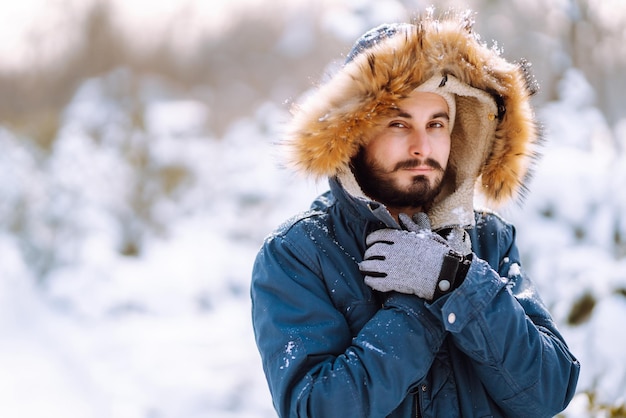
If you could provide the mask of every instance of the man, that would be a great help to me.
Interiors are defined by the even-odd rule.
[[[295,217],[267,238],[254,264],[251,292],[254,329],[275,408],[281,417],[549,417],[565,409],[575,391],[580,368],[521,266],[513,227],[492,212],[474,210],[474,197],[499,204],[518,195],[533,159],[538,136],[530,104],[531,86],[525,65],[510,63],[478,41],[468,16],[451,13],[439,20],[428,14],[411,24],[383,25],[365,34],[353,47],[343,68],[296,109],[289,131],[288,143],[294,165],[313,176],[330,178],[330,191],[316,199],[309,211]]]

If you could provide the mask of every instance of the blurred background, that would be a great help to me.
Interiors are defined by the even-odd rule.
[[[534,100],[548,140],[525,202],[501,209],[503,216],[517,225],[519,245],[524,261],[583,369],[577,395],[562,417],[625,417],[626,411],[626,182],[626,3],[622,0],[428,0],[159,0],[24,0],[0,3],[0,371],[0,417],[126,418],[197,417],[275,417],[252,333],[248,290],[253,259],[265,236],[284,219],[308,207],[312,198],[326,190],[326,184],[302,179],[283,169],[276,145],[292,104],[339,68],[353,41],[364,31],[383,22],[407,20],[433,5],[441,12],[453,6],[477,11],[475,30],[509,60],[528,59],[542,88]]]

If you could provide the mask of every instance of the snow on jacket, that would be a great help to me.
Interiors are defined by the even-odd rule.
[[[414,24],[395,27],[386,38],[358,54],[296,110],[288,138],[295,166],[316,177],[329,176],[331,190],[316,200],[309,211],[285,223],[266,239],[254,264],[251,289],[254,332],[275,407],[281,417],[550,417],[564,409],[574,395],[580,368],[528,278],[524,275],[515,241],[515,228],[490,211],[475,211],[473,201],[475,188],[487,201],[501,202],[518,194],[535,154],[537,131],[530,108],[527,79],[522,66],[505,62],[496,52],[477,42],[465,17],[450,14],[443,22],[426,17]],[[445,177],[446,186],[429,213],[435,228],[467,227],[474,256],[465,280],[459,288],[430,303],[415,296],[396,293],[384,298],[365,284],[358,266],[366,249],[365,238],[375,229],[399,227],[385,206],[364,196],[349,168],[350,160],[377,128],[377,123],[406,95],[418,86],[432,82],[456,95],[457,115],[452,133],[451,175]]]

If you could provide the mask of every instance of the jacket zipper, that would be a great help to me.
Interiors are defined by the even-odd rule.
[[[418,395],[419,397],[419,392],[418,392],[414,394],[415,404],[416,418],[421,418],[421,417],[419,401]]]

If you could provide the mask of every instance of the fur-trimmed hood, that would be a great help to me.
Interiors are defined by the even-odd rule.
[[[536,90],[527,70],[527,63],[508,63],[496,49],[486,47],[472,31],[473,22],[469,12],[447,14],[438,20],[431,14],[418,18],[410,24],[386,25],[384,30],[377,28],[365,35],[363,39],[376,34],[375,41],[360,50],[353,49],[347,63],[326,83],[313,92],[304,102],[294,108],[293,118],[288,126],[286,143],[289,149],[289,162],[298,169],[316,178],[337,177],[345,189],[353,195],[367,200],[350,169],[350,161],[377,131],[380,123],[397,107],[397,103],[419,87],[435,92],[453,93],[456,100],[456,119],[451,135],[451,153],[443,188],[429,212],[434,228],[473,225],[473,199],[480,196],[485,204],[499,205],[517,197],[522,191],[532,163],[537,158],[538,130],[529,99]]]

